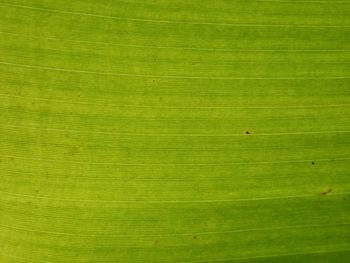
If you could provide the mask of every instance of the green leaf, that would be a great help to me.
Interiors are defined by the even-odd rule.
[[[349,87],[350,71],[350,1],[224,0],[104,0],[8,0],[0,5],[0,263],[112,263],[161,262],[168,263],[231,262],[254,263],[301,262],[344,263],[350,256],[350,178],[350,91]]]

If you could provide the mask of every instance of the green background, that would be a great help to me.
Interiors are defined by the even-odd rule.
[[[350,1],[224,0],[113,0],[8,0],[0,5],[0,263],[166,262],[185,263],[208,262],[345,262],[350,259],[350,146],[350,36]]]

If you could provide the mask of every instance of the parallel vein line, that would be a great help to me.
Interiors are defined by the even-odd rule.
[[[138,48],[161,49],[186,50],[198,51],[231,52],[285,52],[289,53],[300,52],[349,52],[350,50],[338,49],[241,49],[219,48],[192,47],[168,46],[142,45],[134,44],[124,44],[108,42],[96,41],[80,40],[63,38],[49,37],[42,37],[16,33],[0,31],[0,34],[6,34],[15,36],[19,36],[27,38],[36,39],[57,41],[61,41],[77,43],[81,43],[101,45],[106,45],[127,47]]]
[[[301,135],[324,134],[339,134],[350,133],[350,130],[340,130],[318,131],[309,131],[291,132],[269,133],[253,133],[248,135],[243,133],[237,134],[199,134],[201,133],[195,134],[191,134],[187,133],[182,134],[162,133],[128,133],[124,132],[104,131],[85,130],[69,129],[53,128],[49,128],[30,126],[14,125],[8,124],[4,124],[1,126],[17,129],[28,129],[46,131],[68,132],[75,133],[98,134],[105,134],[127,136],[138,136],[161,137],[241,137],[246,136],[244,137],[253,136],[276,136],[297,135]]]
[[[68,11],[50,8],[38,7],[23,5],[7,3],[2,2],[0,5],[11,7],[48,12],[54,13],[74,15],[95,17],[99,18],[108,19],[127,21],[156,23],[171,24],[175,24],[207,26],[215,26],[238,27],[289,27],[312,28],[349,28],[350,25],[329,25],[295,24],[264,24],[242,23],[233,23],[201,22],[186,21],[174,20],[163,20],[151,19],[135,18],[115,16],[98,14],[82,12],[74,11]]]
[[[340,249],[336,250],[324,251],[325,250],[319,251],[304,252],[290,253],[274,254],[258,256],[250,257],[228,258],[208,260],[192,261],[183,261],[179,263],[198,263],[217,262],[228,262],[234,260],[240,260],[238,261],[247,260],[260,259],[269,258],[286,257],[290,256],[307,255],[320,254],[320,255],[329,253],[342,252],[349,252],[350,250],[338,250]]]
[[[314,251],[302,252],[290,253],[274,254],[258,256],[248,257],[225,258],[219,259],[212,259],[214,260],[209,259],[197,261],[184,261],[178,263],[196,263],[217,262],[222,262],[236,260],[247,260],[265,258],[272,258],[289,256],[300,255],[324,254],[340,252],[346,252],[350,251],[350,250],[338,249],[336,250],[330,250]],[[12,255],[6,255],[6,256],[14,259],[32,263],[55,263],[50,261],[45,261],[38,259],[30,259]],[[174,261],[168,262],[170,261],[157,261],[157,263],[171,263]],[[116,262],[114,261],[108,261],[108,262]],[[104,263],[108,263],[105,261],[104,261]]]
[[[78,161],[68,160],[49,159],[43,158],[37,158],[23,157],[11,155],[2,155],[1,153],[0,157],[7,158],[11,158],[27,160],[40,161],[54,162],[69,163],[81,164],[98,165],[124,166],[221,166],[244,165],[255,165],[274,164],[295,163],[299,163],[316,162],[314,161],[320,162],[339,161],[350,160],[350,157],[336,158],[311,159],[295,160],[270,161],[245,162],[216,163],[147,163],[127,163],[105,162]]]
[[[327,227],[342,226],[346,226],[350,225],[350,223],[335,223],[331,224],[320,224],[300,225],[288,226],[272,227],[260,228],[244,229],[240,229],[221,231],[194,232],[192,233],[180,233],[158,234],[84,234],[64,232],[52,231],[38,230],[18,227],[10,226],[0,225],[0,227],[20,231],[48,234],[57,235],[75,236],[98,237],[162,237],[181,236],[204,235],[226,234],[233,233],[252,232],[259,231],[268,231],[290,229],[295,229],[314,228]]]
[[[306,194],[290,196],[281,196],[265,197],[247,198],[227,199],[193,200],[113,200],[91,199],[77,199],[65,198],[42,196],[36,195],[15,193],[6,191],[0,190],[0,194],[1,193],[16,197],[27,198],[39,199],[46,200],[68,202],[84,202],[107,203],[141,203],[160,204],[183,203],[213,203],[236,202],[242,202],[257,201],[289,199],[302,198],[309,198],[316,197],[319,195],[313,194]],[[350,193],[344,192],[344,193],[341,192],[337,193],[329,193],[328,195],[336,196],[349,195]]]
[[[292,109],[315,108],[328,108],[349,107],[350,105],[346,103],[342,104],[321,104],[301,105],[267,106],[207,106],[177,106],[155,105],[138,105],[122,104],[100,103],[85,102],[72,100],[54,99],[40,97],[24,96],[8,94],[0,93],[0,97],[17,98],[19,99],[30,100],[44,101],[61,103],[77,105],[89,105],[109,107],[132,108],[151,108],[158,109],[156,108],[165,109]]]
[[[89,74],[103,75],[116,76],[130,77],[147,78],[174,79],[192,79],[215,80],[310,80],[333,79],[350,79],[350,76],[338,76],[330,77],[332,76],[325,77],[321,76],[309,77],[232,77],[226,76],[228,77],[202,76],[196,76],[174,75],[160,75],[140,74],[126,73],[122,73],[103,71],[94,71],[86,70],[70,69],[53,67],[33,65],[15,63],[0,61],[0,64],[5,65],[18,67],[35,69],[44,70],[48,70],[62,72],[74,73]]]

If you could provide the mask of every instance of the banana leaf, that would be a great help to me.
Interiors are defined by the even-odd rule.
[[[0,0],[0,262],[5,263],[175,263],[226,262],[259,263],[296,262],[319,263],[350,262],[350,45],[350,1],[312,0],[88,0]]]

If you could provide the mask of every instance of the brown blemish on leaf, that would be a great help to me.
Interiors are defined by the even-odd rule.
[[[326,195],[332,192],[332,190],[330,187],[328,190],[321,193],[321,195]]]

